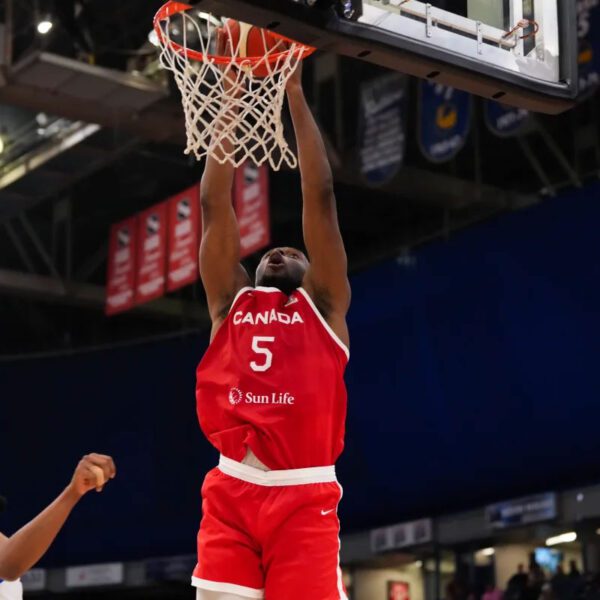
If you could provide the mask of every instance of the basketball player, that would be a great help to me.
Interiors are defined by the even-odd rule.
[[[287,247],[272,249],[264,255],[257,269],[254,288],[240,261],[240,239],[231,197],[234,170],[229,163],[221,165],[215,158],[208,158],[201,185],[203,233],[200,255],[200,270],[212,322],[211,343],[197,370],[197,412],[203,432],[221,454],[219,466],[208,473],[202,486],[203,516],[198,537],[198,562],[191,581],[197,589],[197,600],[238,600],[250,598],[273,600],[346,600],[339,564],[339,523],[336,510],[342,494],[333,465],[343,449],[347,397],[343,377],[348,358],[349,334],[345,319],[350,300],[346,255],[338,224],[331,172],[322,138],[304,97],[299,68],[287,83],[287,96],[297,141],[303,198],[303,229],[308,258],[299,250]]]
[[[65,522],[72,510],[84,494],[93,489],[101,492],[106,482],[116,476],[115,465],[111,457],[93,453],[83,457],[76,468],[71,481],[62,493],[43,511],[9,538],[0,533],[0,600],[20,600],[22,596],[22,587],[18,579],[36,563],[46,552]]]

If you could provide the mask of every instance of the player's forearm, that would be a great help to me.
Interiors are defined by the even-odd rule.
[[[313,116],[307,103],[301,85],[288,86],[287,94],[289,106],[295,132],[298,150],[298,156],[303,190],[314,193],[304,195],[306,200],[320,200],[330,203],[333,198],[333,178],[324,143],[320,132]]]
[[[72,510],[79,500],[81,496],[69,486],[43,511],[27,524],[0,545],[0,579],[13,580],[17,579],[39,561],[56,537]]]
[[[226,93],[223,101],[226,103],[220,115],[216,117],[216,122],[211,145],[211,153],[207,156],[205,168],[201,184],[201,197],[203,205],[210,204],[216,202],[220,203],[225,202],[229,203],[234,174],[234,168],[228,158],[234,155],[235,149],[232,138],[235,134],[237,127],[235,119],[238,111],[227,107]]]
[[[206,164],[201,183],[201,201],[203,207],[210,207],[216,204],[224,204],[229,205],[231,201],[231,195],[234,173],[234,169],[230,162],[226,162],[222,165],[214,157],[210,156],[206,160]]]

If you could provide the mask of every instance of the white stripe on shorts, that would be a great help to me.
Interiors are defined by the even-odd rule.
[[[192,576],[192,586],[209,591],[219,592],[236,595],[258,600],[262,600],[264,597],[264,590],[247,587],[228,583],[210,581]]]
[[[234,461],[222,455],[221,454],[218,468],[222,472],[232,477],[254,484],[264,486],[287,486],[320,483],[337,482],[337,480],[334,466],[317,467],[285,470],[280,470],[264,471],[248,465]]]

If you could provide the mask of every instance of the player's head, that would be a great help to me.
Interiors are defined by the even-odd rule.
[[[297,249],[286,247],[270,249],[262,258],[256,270],[256,278],[255,282],[257,286],[275,287],[288,294],[302,285],[303,278],[309,265],[309,262],[304,253]]]

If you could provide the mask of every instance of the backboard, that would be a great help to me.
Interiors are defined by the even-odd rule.
[[[485,97],[538,112],[559,113],[571,107],[577,92],[577,48],[576,9],[574,0],[436,0],[430,3],[413,0],[202,0],[194,6],[202,10],[249,22],[321,49],[360,59],[422,78],[428,79]]]

